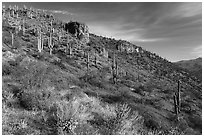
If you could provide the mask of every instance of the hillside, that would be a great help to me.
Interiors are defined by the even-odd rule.
[[[11,7],[3,9],[2,32],[2,134],[24,134],[53,135],[70,134],[74,135],[87,134],[101,135],[143,134],[202,134],[202,89],[201,81],[183,69],[155,54],[147,51],[142,48],[127,41],[108,38],[89,33],[88,26],[85,24],[77,22],[70,22],[66,23],[57,19],[53,16],[47,13],[33,9]],[[176,105],[174,99],[178,92],[180,96],[176,102],[181,102]],[[175,111],[178,107],[179,112]]]
[[[178,66],[188,70],[189,71],[194,75],[200,79],[202,80],[202,58],[196,58],[198,59],[186,60],[175,62],[176,66],[177,64]]]

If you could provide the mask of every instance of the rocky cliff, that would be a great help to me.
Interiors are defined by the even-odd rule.
[[[89,31],[88,26],[82,23],[76,22],[71,22],[73,21],[69,22],[65,24],[65,28],[64,29],[70,33],[78,39],[84,43],[88,43],[89,41]]]

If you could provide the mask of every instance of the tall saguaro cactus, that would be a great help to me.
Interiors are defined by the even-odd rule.
[[[15,33],[11,32],[11,44],[13,48],[14,42],[14,34]]]
[[[42,51],[41,47],[42,43],[42,36],[40,28],[38,31],[38,51],[41,52]]]
[[[138,59],[136,60],[137,64],[138,73],[137,77],[139,83],[140,82],[140,78],[139,71],[139,60]]]
[[[70,44],[69,42],[69,36],[67,34],[67,41],[66,54],[67,52],[70,57],[72,56],[72,40]]]
[[[23,23],[22,27],[23,35],[25,35],[25,19],[23,19]]]
[[[71,58],[72,54],[72,45],[69,45],[69,55]]]
[[[178,81],[178,85],[177,96],[178,108],[179,114],[181,110],[180,111],[181,104],[180,91],[180,81]]]
[[[38,51],[41,52],[42,52],[42,51],[44,47],[44,42],[43,33],[41,28],[38,28]]]
[[[89,65],[90,64],[89,60],[90,62],[89,57],[89,51],[87,51],[87,57],[86,61],[87,65],[87,73],[89,70]]]
[[[14,10],[12,8],[11,13],[12,17],[14,17]]]
[[[174,110],[176,115],[177,121],[178,119],[178,114],[182,111],[180,109],[181,105],[180,92],[180,81],[178,81],[178,89],[176,93],[175,91],[174,100]]]
[[[3,5],[2,8],[2,17],[4,20],[6,10],[5,7],[5,5]]]
[[[54,45],[52,41],[52,35],[53,35],[54,29],[51,26],[50,35],[48,40],[48,45],[50,50],[50,55],[52,55],[53,47],[54,47]],[[52,26],[52,25],[51,25]]]
[[[97,65],[97,54],[95,49],[94,59],[94,63],[96,67]]]
[[[44,39],[42,34],[41,36],[41,50],[43,50],[44,46]]]
[[[19,17],[18,13],[18,9],[16,12],[16,18],[18,18]]]
[[[50,55],[52,55],[53,46],[52,39],[52,34],[51,32],[48,40],[49,44],[48,44],[50,51]]]
[[[113,82],[115,85],[117,83],[118,69],[118,63],[115,58],[115,54],[114,52],[113,57],[112,68]]]
[[[107,60],[108,58],[108,50],[107,52],[104,46],[103,49],[103,55]]]

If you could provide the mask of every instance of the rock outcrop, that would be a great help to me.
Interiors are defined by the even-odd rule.
[[[89,42],[89,31],[88,26],[82,23],[76,22],[74,22],[70,21],[70,22],[65,24],[65,30],[72,34],[74,36],[78,39],[83,43],[85,43],[85,44]]]

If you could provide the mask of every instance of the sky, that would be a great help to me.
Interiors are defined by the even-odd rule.
[[[87,2],[83,3],[79,2],[74,3],[66,2],[57,2],[49,3],[47,2],[17,3],[3,3],[4,6],[14,5],[31,7],[39,9],[44,9],[54,14],[57,18],[67,22],[71,20],[81,22],[87,24],[91,33],[98,35],[120,39],[129,41],[136,45],[140,46],[146,50],[153,52],[168,60],[173,62],[183,60],[194,59],[198,57],[202,57],[202,2],[161,2],[163,3],[155,2],[113,2],[103,3],[97,2],[93,3]]]

